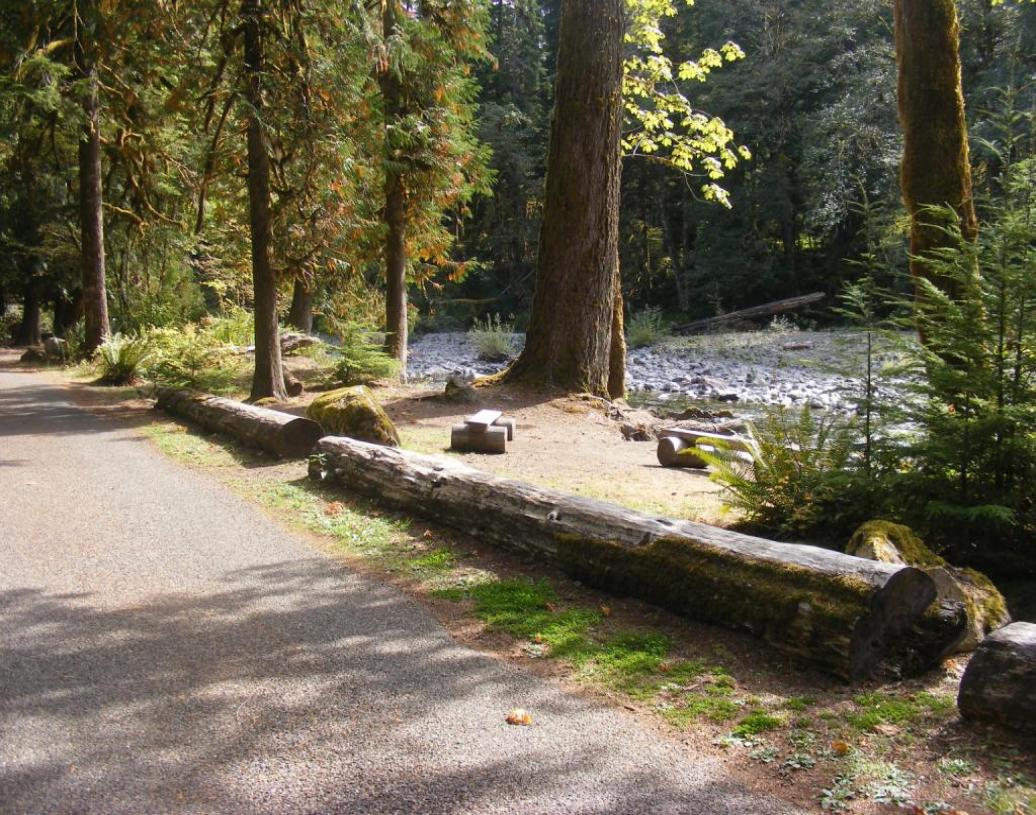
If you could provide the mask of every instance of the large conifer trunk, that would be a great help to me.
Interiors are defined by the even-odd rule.
[[[288,324],[307,334],[311,334],[313,330],[313,307],[314,293],[310,285],[302,277],[297,277],[294,282],[292,300],[288,317]]]
[[[621,304],[618,283],[618,214],[621,164],[620,159],[621,91],[623,64],[624,0],[566,0],[562,10],[554,113],[552,123],[535,295],[525,349],[506,377],[537,381],[553,386],[603,395],[621,393],[624,376],[624,341],[613,333],[621,328]]]
[[[950,206],[958,215],[963,236],[971,241],[976,237],[978,228],[973,196],[959,52],[959,25],[954,0],[896,0],[894,6],[898,80],[899,114],[904,136],[904,151],[901,172],[902,194],[911,217],[911,271],[914,276],[932,279],[941,289],[947,286],[946,281],[934,279],[922,257],[934,248],[947,245],[950,240],[932,212],[924,212],[925,206]]]
[[[100,131],[99,126],[97,81],[96,74],[80,33],[74,45],[74,57],[78,75],[89,82],[82,99],[84,121],[78,149],[80,229],[81,233],[81,267],[85,336],[84,351],[88,354],[104,342],[110,331],[107,302],[103,222],[103,204]]]
[[[251,392],[251,400],[267,397],[286,399],[278,331],[277,298],[277,277],[270,258],[271,231],[270,208],[270,163],[260,117],[263,104],[262,93],[263,49],[261,23],[261,0],[244,0],[241,11],[244,33],[244,54],[249,110],[247,125],[248,181],[255,326],[255,368]]]

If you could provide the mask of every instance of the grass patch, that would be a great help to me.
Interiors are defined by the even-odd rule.
[[[922,692],[906,697],[875,691],[857,695],[853,701],[861,710],[847,714],[847,720],[851,726],[860,731],[872,730],[882,724],[900,726],[910,725],[932,715],[943,716],[950,714],[954,708],[954,702],[951,697]]]
[[[783,727],[787,721],[781,716],[770,713],[760,709],[752,711],[739,722],[732,732],[732,736],[741,738],[756,735]]]
[[[551,655],[560,656],[585,653],[590,645],[587,635],[591,627],[601,622],[603,616],[597,611],[581,608],[559,610],[556,606],[558,599],[556,593],[547,580],[505,580],[489,582],[469,588],[465,594],[473,600],[475,614],[492,628],[503,631],[513,636],[549,646]]]
[[[434,576],[449,573],[456,565],[457,559],[455,554],[451,551],[446,549],[436,549],[424,554],[413,558],[408,565],[414,573],[424,576]]]

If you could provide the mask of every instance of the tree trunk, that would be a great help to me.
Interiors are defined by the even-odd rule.
[[[924,260],[924,255],[934,249],[948,245],[950,240],[937,216],[925,207],[951,207],[956,213],[964,239],[973,240],[977,237],[978,223],[974,205],[959,51],[959,24],[954,0],[895,0],[894,9],[898,78],[899,116],[904,135],[904,150],[901,168],[901,182],[903,198],[911,218],[911,272],[915,279],[924,278],[945,289],[948,282],[936,278]]]
[[[42,288],[43,280],[37,275],[39,263],[37,259],[31,258],[25,265],[25,280],[23,302],[23,313],[22,318],[14,338],[14,346],[33,346],[42,344],[41,320]]]
[[[607,395],[624,379],[623,342],[612,334],[618,326],[618,230],[619,222],[621,91],[623,64],[624,0],[567,0],[562,7],[557,76],[535,294],[525,348],[505,378],[533,381],[568,390]]]
[[[275,410],[185,390],[163,388],[158,392],[157,407],[169,413],[192,421],[213,432],[224,433],[242,442],[262,449],[278,458],[297,459],[307,456],[323,433],[321,426],[312,420]]]
[[[104,342],[110,332],[106,289],[103,223],[103,202],[100,131],[99,126],[97,80],[94,68],[80,36],[74,44],[74,55],[77,72],[81,78],[87,80],[88,88],[82,99],[84,122],[78,148],[79,176],[79,198],[81,241],[81,270],[85,331],[84,352],[88,355]]]
[[[308,335],[313,332],[313,305],[314,295],[313,291],[301,277],[295,277],[292,300],[288,317],[288,324]]]
[[[82,317],[82,291],[77,289],[70,298],[65,294],[59,294],[53,301],[54,320],[53,325],[55,335],[65,338],[67,333]]]
[[[401,377],[405,380],[408,346],[406,260],[407,199],[405,181],[391,138],[392,128],[403,115],[402,90],[399,77],[391,65],[379,74],[379,82],[383,99],[385,122],[385,202],[384,219],[387,229],[385,248],[386,280],[386,327],[385,351],[399,361]],[[397,24],[397,0],[383,0],[383,34],[387,39],[395,29]]]
[[[691,522],[646,515],[615,505],[489,475],[454,461],[333,436],[320,439],[310,463],[310,475],[430,519],[492,543],[553,560],[582,582],[644,599],[696,619],[755,634],[786,653],[802,658],[842,678],[856,681],[882,665],[913,670],[925,668],[906,645],[936,594],[933,580],[920,569],[875,562],[816,547],[777,543]]]
[[[244,33],[244,58],[247,81],[246,91],[249,110],[247,126],[248,182],[255,325],[255,368],[250,398],[254,400],[270,397],[282,400],[286,398],[279,340],[277,305],[277,278],[270,256],[271,232],[270,203],[270,163],[260,115],[263,107],[262,86],[263,57],[262,0],[244,0],[241,11]]]

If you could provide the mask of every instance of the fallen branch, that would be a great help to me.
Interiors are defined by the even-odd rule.
[[[692,333],[711,329],[732,321],[770,316],[800,308],[823,300],[827,296],[823,293],[818,292],[795,297],[772,302],[677,326],[672,329],[674,333]]]

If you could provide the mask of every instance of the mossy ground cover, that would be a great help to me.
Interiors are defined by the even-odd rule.
[[[428,602],[432,610],[463,639],[516,660],[531,670],[566,677],[658,724],[697,754],[715,754],[737,776],[764,789],[774,788],[807,811],[874,813],[901,811],[927,813],[954,812],[1036,815],[1036,784],[1031,745],[1016,744],[996,732],[964,727],[956,716],[953,693],[961,664],[950,663],[946,672],[910,682],[877,684],[852,690],[790,665],[755,641],[677,619],[642,604],[586,590],[547,568],[493,550],[307,480],[301,464],[279,464],[238,446],[186,430],[172,422],[158,421],[145,431],[164,452],[194,468],[210,473],[247,499],[258,502],[279,521],[314,535],[326,548],[368,568]],[[487,633],[471,635],[472,626]]]

